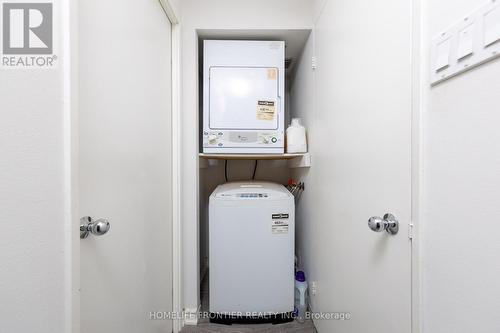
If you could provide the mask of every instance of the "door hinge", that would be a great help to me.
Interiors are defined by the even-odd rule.
[[[316,70],[317,66],[317,58],[314,56],[312,56],[311,61],[312,70]]]
[[[408,226],[408,237],[409,239],[413,239],[414,237],[414,225],[413,223],[409,223]]]

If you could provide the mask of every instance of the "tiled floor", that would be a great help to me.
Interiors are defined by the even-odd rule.
[[[197,326],[185,326],[180,333],[262,333],[316,333],[316,330],[311,320],[307,320],[305,323],[301,324],[296,321],[288,323],[275,325],[269,324],[229,325],[211,324],[208,319],[200,319],[200,320]],[[208,311],[209,298],[208,287],[208,278],[205,278],[201,287],[202,311]]]

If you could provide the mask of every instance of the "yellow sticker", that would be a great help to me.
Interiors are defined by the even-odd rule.
[[[270,80],[276,80],[277,74],[277,70],[275,68],[271,68],[267,70],[267,78]]]
[[[274,120],[276,108],[275,105],[275,101],[258,101],[257,106],[257,119],[260,120],[265,120],[270,121]]]

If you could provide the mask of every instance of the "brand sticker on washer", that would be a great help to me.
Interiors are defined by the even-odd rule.
[[[287,221],[277,220],[273,220],[272,229],[272,233],[275,234],[284,234],[288,233],[289,229],[289,226]]]
[[[257,110],[256,115],[258,120],[265,120],[270,121],[274,120],[275,116],[276,109],[276,105],[275,101],[268,101],[260,100],[258,101],[257,102]]]

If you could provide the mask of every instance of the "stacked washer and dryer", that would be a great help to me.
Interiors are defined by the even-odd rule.
[[[267,182],[250,181],[246,182],[230,182],[218,186],[209,198],[209,235],[210,279],[209,283],[211,322],[271,322],[290,321],[294,306],[294,250],[295,210],[294,197],[283,185]],[[285,46],[283,41],[253,41],[205,40],[204,45],[203,134],[203,152],[210,154],[284,154],[284,54]]]

